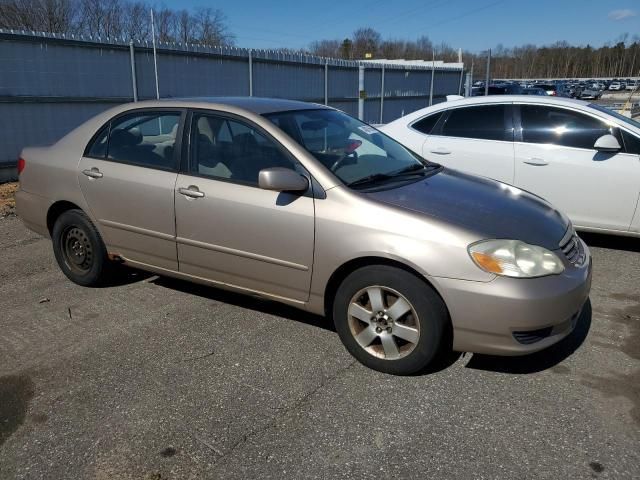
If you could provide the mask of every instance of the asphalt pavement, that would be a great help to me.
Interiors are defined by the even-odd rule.
[[[49,240],[27,231],[15,216],[0,219],[0,478],[92,479],[313,478],[457,478],[600,478],[623,479],[640,478],[640,240],[588,235],[595,263],[591,301],[572,336],[550,349],[528,357],[504,358],[475,355],[454,355],[433,371],[414,377],[394,377],[370,370],[353,361],[326,320],[270,302],[132,271],[123,272],[119,285],[97,289],[84,288],[68,282],[56,265]]]

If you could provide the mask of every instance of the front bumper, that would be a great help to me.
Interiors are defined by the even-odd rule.
[[[592,264],[588,247],[580,240],[587,259],[582,266],[575,266],[567,262],[563,274],[531,279],[497,277],[489,282],[480,282],[437,278],[437,286],[449,310],[453,326],[453,348],[458,351],[500,355],[521,355],[539,351],[559,341],[571,333],[588,298],[591,286]]]

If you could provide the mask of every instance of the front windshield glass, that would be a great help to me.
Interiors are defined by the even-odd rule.
[[[289,111],[264,115],[301,145],[346,184],[354,187],[370,183],[384,181],[414,172],[424,171],[438,166],[420,158],[395,141],[370,126],[339,111],[324,109],[311,110]]]
[[[636,121],[629,117],[624,116],[613,110],[602,106],[597,104],[590,104],[589,106],[601,112],[605,113],[614,117],[619,120],[636,128],[640,129],[640,122]]]

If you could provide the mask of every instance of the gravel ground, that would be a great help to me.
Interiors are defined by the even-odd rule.
[[[0,478],[94,479],[281,478],[640,478],[640,240],[586,235],[593,250],[595,269],[591,302],[573,335],[548,351],[522,358],[500,358],[476,355],[456,356],[434,373],[404,378],[380,374],[355,363],[325,320],[273,303],[136,272],[124,274],[120,285],[99,289],[82,288],[67,281],[55,264],[49,241],[26,230],[15,216],[0,218]]]

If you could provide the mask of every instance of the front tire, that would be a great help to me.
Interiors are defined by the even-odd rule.
[[[442,349],[449,318],[445,304],[436,292],[425,282],[411,273],[395,267],[379,265],[364,267],[355,271],[345,278],[337,291],[333,307],[333,316],[336,329],[347,350],[361,363],[370,368],[386,373],[398,375],[409,375],[424,370],[437,356]]]
[[[52,238],[54,254],[59,265],[64,274],[75,283],[84,286],[98,286],[105,283],[111,272],[111,263],[108,258],[106,248],[100,234],[85,213],[77,208],[62,213],[55,222],[52,231]]]

